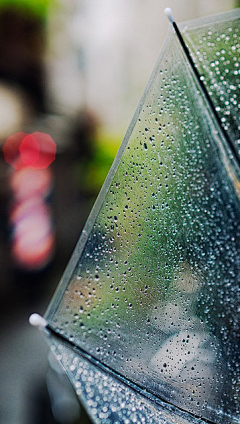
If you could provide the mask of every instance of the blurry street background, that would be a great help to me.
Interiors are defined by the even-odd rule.
[[[170,5],[178,22],[229,10],[240,5],[236,0],[49,0],[0,0],[0,265],[1,343],[0,420],[1,424],[89,423],[90,421],[76,400],[73,390],[52,357],[43,336],[28,324],[29,315],[34,312],[44,313],[67,263],[132,117],[157,58],[168,29],[168,22],[162,10]],[[39,178],[16,171],[4,160],[3,146],[9,136],[22,131],[27,133],[42,132],[50,135],[57,145],[56,159]],[[28,206],[41,191],[40,209],[26,208],[26,190],[28,195]],[[38,250],[34,253],[31,246],[32,224],[39,238]],[[24,221],[24,230],[18,230]],[[31,223],[28,227],[26,216]],[[45,211],[42,218],[40,211]],[[33,193],[29,201],[31,189]]]

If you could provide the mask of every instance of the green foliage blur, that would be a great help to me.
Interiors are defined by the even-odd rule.
[[[46,18],[50,4],[56,3],[55,0],[0,0],[0,10],[7,7],[8,8],[12,8],[17,9],[23,12],[33,14],[40,18]]]
[[[83,193],[96,196],[100,190],[111,167],[121,142],[121,137],[116,135],[109,134],[105,132],[100,131],[97,132],[92,141],[93,145],[90,153],[87,158],[84,156],[79,158],[74,167],[74,179],[81,191]]]

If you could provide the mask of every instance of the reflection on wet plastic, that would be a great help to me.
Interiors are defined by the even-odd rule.
[[[124,378],[138,390],[144,389],[146,394],[161,403],[161,399],[194,415],[218,423],[239,423],[239,319],[240,227],[239,170],[200,91],[196,81],[173,33],[169,38],[118,155],[60,285],[45,317],[54,330],[107,367],[120,378]],[[229,38],[225,50],[233,51],[239,41],[239,20],[237,11],[235,24],[229,25],[229,15],[204,25],[201,46],[207,39],[210,30],[212,43],[216,27],[216,44],[219,37],[218,25],[226,29]],[[85,378],[89,379],[92,371],[80,372],[82,381],[76,384],[82,394]],[[192,26],[187,34],[194,46],[195,34]],[[236,65],[233,60],[232,84],[240,82],[234,78]],[[209,76],[213,85],[215,77],[213,73]],[[110,403],[105,395],[106,409]],[[226,69],[231,67],[231,62],[226,62]],[[97,410],[99,402],[93,397]],[[209,60],[203,51],[204,61]],[[157,417],[151,422],[161,422]],[[169,419],[168,423],[179,421]],[[70,370],[75,370],[71,362]]]

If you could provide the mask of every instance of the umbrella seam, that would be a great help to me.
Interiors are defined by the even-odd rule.
[[[187,46],[176,22],[173,22],[173,26],[175,30],[178,39],[187,59],[196,79],[205,98],[213,115],[221,133],[224,137],[228,144],[233,155],[233,156],[240,167],[240,161],[239,154],[234,144],[231,139],[222,125],[221,120],[215,108],[211,98],[206,87],[201,79],[199,72],[192,58],[190,51]]]

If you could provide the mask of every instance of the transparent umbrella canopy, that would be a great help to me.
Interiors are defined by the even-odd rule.
[[[99,423],[157,423],[161,424],[214,423],[240,423],[239,391],[240,313],[240,173],[238,150],[240,128],[239,117],[239,98],[240,76],[239,58],[240,44],[240,9],[228,13],[185,23],[170,29],[157,63],[121,146],[60,283],[44,317],[45,332],[50,344],[94,422]],[[182,34],[198,71],[193,69],[177,33]]]

